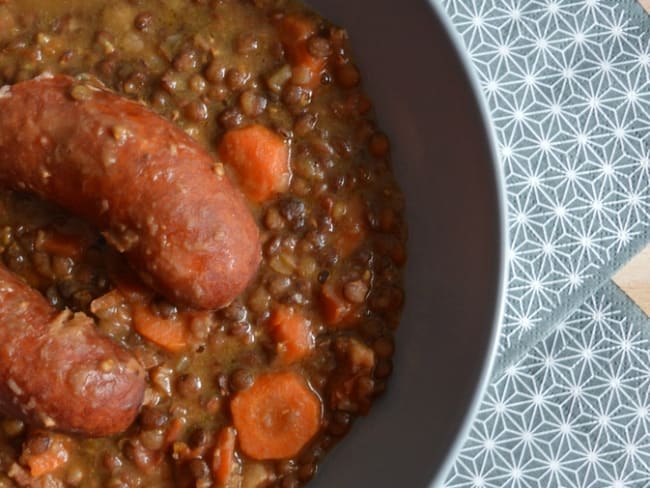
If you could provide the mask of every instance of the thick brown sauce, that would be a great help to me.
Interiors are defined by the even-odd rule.
[[[150,313],[186,328],[188,346],[178,352],[165,351],[133,331],[132,308],[124,298],[125,264],[89,226],[30,196],[0,189],[0,256],[5,265],[43,293],[54,307],[85,311],[95,317],[99,329],[133,350],[150,374],[143,413],[127,432],[114,438],[84,439],[34,431],[19,421],[5,417],[0,424],[0,486],[58,487],[216,486],[211,469],[215,440],[221,429],[232,425],[229,404],[233,395],[253,384],[257,375],[276,370],[293,370],[302,376],[322,401],[322,428],[294,459],[255,461],[236,449],[234,468],[226,486],[297,486],[311,479],[322,456],[348,429],[353,417],[366,413],[375,396],[383,391],[392,367],[393,337],[403,299],[401,284],[405,234],[402,199],[389,168],[387,138],[376,129],[367,99],[359,88],[359,74],[349,57],[345,31],[315,17],[320,27],[309,50],[328,59],[319,84],[312,89],[296,84],[276,27],[280,16],[307,11],[298,2],[278,0],[228,1],[139,0],[107,2],[96,0],[12,0],[0,3],[0,84],[13,84],[48,71],[73,75],[90,74],[125,97],[140,100],[187,131],[216,156],[217,145],[226,130],[259,122],[284,137],[291,150],[291,184],[288,192],[261,204],[249,203],[262,231],[264,257],[258,276],[248,290],[228,308],[217,312],[189,311],[155,298]],[[290,365],[277,365],[278,345],[269,329],[269,315],[282,304],[300,311],[309,321],[316,345],[310,355]],[[31,477],[27,458],[63,443],[68,459],[49,474]],[[332,303],[337,303],[345,318],[332,318]],[[110,293],[119,285],[124,293]]]

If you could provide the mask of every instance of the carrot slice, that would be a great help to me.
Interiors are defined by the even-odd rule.
[[[212,462],[212,472],[213,478],[218,487],[226,486],[230,478],[234,468],[235,460],[234,454],[236,437],[236,430],[232,427],[225,427],[219,432]]]
[[[280,39],[292,67],[294,83],[302,85],[310,88],[315,88],[320,82],[326,63],[326,59],[316,57],[311,55],[308,48],[308,39],[315,34],[317,27],[315,22],[311,19],[302,15],[287,15],[278,22],[278,31]],[[306,71],[306,73],[300,73],[300,71]]]
[[[185,422],[179,418],[174,418],[171,422],[164,436],[164,445],[168,446],[176,441],[180,438],[182,433],[185,426]]]
[[[302,377],[292,371],[266,374],[258,377],[252,386],[236,394],[230,405],[234,424],[239,434],[239,445],[244,454],[256,460],[283,459],[295,456],[318,431],[321,421],[321,401],[309,388]]]
[[[319,298],[322,312],[326,324],[331,327],[348,327],[354,325],[359,317],[360,305],[351,303],[344,298],[342,291],[341,286],[333,282],[328,281],[321,289]]]
[[[36,453],[32,452],[28,441],[21,457],[20,462],[28,467],[33,477],[37,478],[54,471],[67,462],[69,457],[69,438],[60,435],[49,433],[46,435],[51,439],[46,450]]]
[[[261,202],[269,199],[275,194],[284,192],[288,189],[290,180],[289,155],[289,149],[281,137],[269,129],[259,124],[255,124],[244,128],[230,130],[223,137],[218,149],[219,155],[223,161],[234,169],[241,188],[250,199],[256,202]]]
[[[152,313],[149,307],[141,304],[133,303],[131,307],[133,323],[135,330],[141,335],[150,341],[163,348],[171,352],[177,352],[187,347],[189,340],[189,331],[186,324],[181,318],[169,319],[161,318]]]
[[[279,306],[272,311],[267,324],[273,337],[277,344],[277,359],[280,364],[288,365],[301,359],[312,351],[314,347],[314,338],[310,328],[310,322],[306,317],[291,307],[283,306]]]

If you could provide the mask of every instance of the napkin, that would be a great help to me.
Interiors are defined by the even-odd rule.
[[[608,279],[650,241],[650,149],[646,135],[650,127],[650,18],[638,2],[611,0],[437,0],[448,14],[470,57],[474,73],[491,112],[506,189],[509,237],[506,303],[496,367],[491,386],[482,401],[478,417],[447,479],[446,487],[650,487],[650,438],[650,404],[644,392],[649,390],[650,366],[647,317]]]

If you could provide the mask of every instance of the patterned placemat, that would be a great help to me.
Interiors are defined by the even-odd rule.
[[[610,283],[585,301],[581,307],[555,328],[551,335],[534,347],[518,362],[510,366],[494,380],[485,397],[468,439],[445,484],[445,488],[503,488],[508,487],[533,488],[568,487],[593,488],[638,488],[650,486],[650,321],[645,314],[631,306],[629,299]]]
[[[613,273],[650,241],[650,149],[647,136],[650,124],[650,18],[635,0],[438,0],[462,38],[489,107],[496,132],[506,186],[510,240],[508,256],[509,274],[502,338],[494,378],[470,435],[447,480],[446,487],[650,487],[650,352],[650,321],[609,280]]]
[[[514,357],[518,357],[547,333],[548,325],[560,320],[647,242],[650,217],[650,151],[645,137],[650,125],[650,51],[649,18],[640,5],[632,0],[440,0],[464,41],[491,112],[496,131],[507,188],[510,238],[509,259],[510,273],[502,341],[501,370]]]

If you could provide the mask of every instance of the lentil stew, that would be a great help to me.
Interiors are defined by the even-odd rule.
[[[406,257],[403,200],[390,169],[388,138],[378,128],[349,49],[347,33],[293,0],[0,0],[0,85],[16,87],[45,73],[75,78],[65,93],[77,107],[90,99],[87,90],[107,91],[138,102],[181,130],[213,158],[210,178],[229,178],[238,189],[260,232],[261,265],[245,290],[221,310],[194,308],[170,293],[156,293],[156,283],[134,270],[119,240],[51,202],[14,189],[0,188],[0,263],[35,289],[60,313],[86,314],[101,333],[136,358],[146,377],[143,402],[136,419],[122,434],[94,437],[33,424],[12,416],[0,417],[0,486],[40,487],[296,487],[309,482],[326,452],[348,431],[355,417],[366,414],[391,375],[395,333],[403,301],[402,270]],[[112,130],[114,140],[130,137],[122,130]]]

